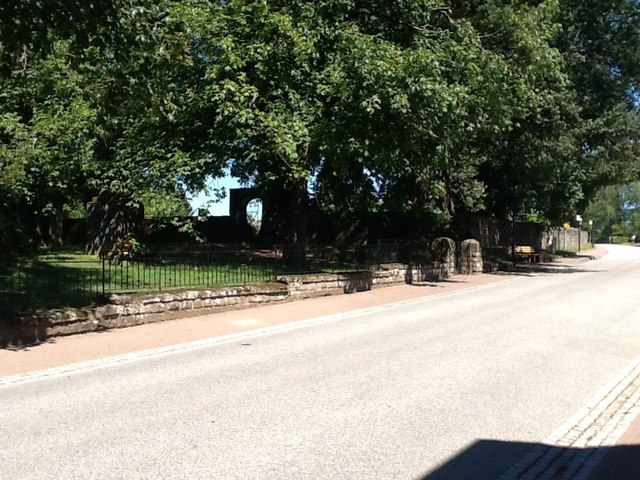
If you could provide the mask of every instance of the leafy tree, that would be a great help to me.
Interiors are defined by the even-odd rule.
[[[496,215],[541,214],[555,222],[562,221],[584,205],[597,189],[605,185],[638,178],[638,158],[637,58],[640,46],[637,0],[617,0],[598,2],[561,1],[525,2],[496,1],[454,2],[458,13],[467,17],[482,34],[484,46],[494,52],[500,52],[510,62],[513,98],[516,102],[508,129],[487,138],[487,162],[482,165],[480,177],[488,190],[487,209]]]
[[[617,235],[628,236],[633,234],[640,235],[640,182],[627,184],[608,186],[599,190],[589,204],[585,212],[585,217],[593,220],[596,233],[599,238],[607,237],[611,235]]]
[[[85,203],[102,191],[110,190],[138,204],[151,197],[176,198],[183,194],[184,186],[195,186],[197,182],[190,181],[184,165],[192,161],[181,154],[179,132],[173,132],[169,138],[162,135],[167,132],[161,128],[170,114],[170,94],[175,94],[175,85],[163,81],[176,58],[182,55],[182,45],[175,42],[175,25],[165,11],[166,4],[143,1],[115,0],[92,2],[39,2],[15,1],[3,5],[0,28],[0,68],[4,99],[0,106],[0,173],[2,182],[20,205],[24,224],[32,224],[34,219],[50,216],[59,217],[72,206]]]
[[[309,194],[319,208],[329,211],[395,210],[447,224],[457,213],[482,210],[503,217],[534,215],[560,220],[583,205],[602,185],[632,181],[638,177],[638,106],[639,12],[637,0],[586,2],[575,0],[448,0],[406,0],[398,3],[379,0],[233,0],[214,2],[206,0],[116,0],[36,2],[12,0],[0,6],[0,178],[5,199],[0,216],[28,231],[43,217],[58,217],[102,193],[124,205],[152,204],[157,212],[180,205],[185,191],[201,189],[209,177],[222,175],[228,163],[234,176],[282,198],[283,223],[291,239],[304,240]]]
[[[192,26],[192,63],[202,73],[187,90],[205,107],[184,109],[193,125],[205,125],[204,116],[211,121],[203,150],[214,152],[217,158],[233,158],[232,172],[241,178],[287,197],[296,236],[304,237],[303,213],[310,188],[321,208],[331,210],[392,209],[430,215],[448,221],[458,207],[474,210],[482,206],[485,186],[478,179],[478,169],[496,149],[486,147],[490,140],[511,128],[524,97],[531,110],[541,108],[534,100],[534,90],[559,74],[542,72],[555,61],[542,40],[533,45],[538,49],[512,67],[512,52],[488,50],[475,26],[434,1],[406,1],[398,11],[384,2],[272,2],[237,0],[221,4],[195,3],[177,12],[184,23]],[[547,55],[529,77],[519,72],[539,50]],[[526,50],[538,31],[515,43]],[[530,26],[522,20],[518,36]]]
[[[458,13],[467,16],[478,31],[484,48],[503,60],[500,78],[502,89],[497,91],[503,99],[502,122],[494,124],[494,128],[478,139],[478,148],[485,160],[480,166],[479,178],[486,187],[486,211],[502,218],[516,218],[534,214],[557,219],[580,197],[579,177],[574,170],[572,156],[575,148],[571,131],[577,119],[562,56],[552,44],[560,29],[555,20],[559,10],[555,2],[523,2],[484,1],[480,2],[455,2]]]
[[[576,130],[577,142],[580,147],[577,159],[582,172],[583,204],[602,186],[619,184],[637,179],[640,174],[640,119],[638,105],[640,70],[640,5],[637,0],[607,0],[596,2],[583,2],[576,0],[562,0],[560,12],[563,29],[558,42],[558,47],[565,58],[579,113],[579,126]]]

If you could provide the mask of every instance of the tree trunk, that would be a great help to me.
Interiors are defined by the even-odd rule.
[[[107,191],[102,191],[88,206],[87,218],[88,232],[88,242],[86,248],[87,253],[103,256],[117,253],[119,245],[129,237],[138,235],[141,231],[144,219],[144,209],[127,206],[127,199],[119,197]]]
[[[309,200],[306,181],[300,181],[295,184],[291,192],[291,204],[289,226],[291,230],[292,244],[304,244],[306,240],[308,223]]]
[[[309,202],[306,181],[300,181],[287,191],[287,195],[289,207],[288,210],[289,213],[286,226],[288,239],[283,251],[283,265],[286,271],[293,272],[306,272],[309,268],[306,255],[305,244],[307,232],[308,220],[308,210]]]

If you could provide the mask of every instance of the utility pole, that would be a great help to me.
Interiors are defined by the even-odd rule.
[[[576,220],[578,224],[578,252],[582,251],[581,250],[581,234],[582,216],[579,214],[576,215]]]

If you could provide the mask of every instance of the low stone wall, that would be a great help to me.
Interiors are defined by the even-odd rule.
[[[351,293],[370,290],[377,287],[428,281],[441,281],[449,277],[449,266],[434,263],[423,266],[399,264],[382,264],[379,270],[330,274],[298,275],[282,275],[276,279],[287,286],[289,295],[293,298],[307,298],[344,293]]]
[[[558,250],[577,250],[579,245],[583,246],[590,240],[589,236],[589,232],[575,228],[563,229],[565,228],[553,228],[542,234],[542,242],[543,248],[553,253]]]
[[[278,278],[278,282],[254,286],[244,286],[215,289],[195,290],[137,295],[113,295],[108,298],[108,303],[100,306],[83,308],[70,308],[38,311],[7,319],[0,319],[0,348],[38,343],[52,337],[71,335],[139,325],[143,324],[237,308],[287,301],[293,299],[365,291],[378,287],[427,281],[440,281],[450,277],[450,264],[435,262],[427,265],[384,264],[378,270],[332,274],[302,275],[285,275]]]
[[[109,297],[108,304],[96,307],[55,309],[39,311],[0,321],[0,347],[41,342],[50,337],[71,335],[139,325],[235,308],[286,301],[289,297],[286,285],[275,283],[255,286],[244,286],[214,289],[159,293],[143,295],[113,295]]]

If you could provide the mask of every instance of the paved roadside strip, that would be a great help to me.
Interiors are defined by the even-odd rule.
[[[65,337],[57,337],[36,346],[14,349],[0,349],[0,377],[17,375],[31,372],[155,349],[168,347],[229,335],[269,328],[320,317],[346,314],[354,311],[441,295],[446,295],[498,282],[510,281],[514,276],[481,274],[483,275],[457,275],[448,281],[378,288],[372,291],[323,297],[216,313],[125,328]]]
[[[640,422],[637,417],[640,412],[640,355],[615,378],[601,389],[590,402],[512,467],[501,476],[499,480],[611,480],[636,479],[640,478],[640,472],[628,462],[632,459],[618,454],[611,458],[611,448],[625,435],[628,442],[640,440]],[[622,468],[632,476],[622,477],[612,472],[613,459],[617,468]]]
[[[568,420],[502,475],[499,480],[640,480],[640,355],[625,368],[625,369],[606,385],[575,415]],[[583,253],[588,257],[598,258],[604,255],[600,247]],[[580,263],[580,258],[565,259],[564,264],[569,265]]]
[[[299,321],[314,317],[326,316],[398,302],[451,293],[492,283],[508,281],[514,277],[508,274],[481,274],[477,275],[456,275],[448,281],[378,288],[372,291],[325,297],[209,314],[199,316],[106,331],[65,337],[57,337],[35,346],[12,349],[0,349],[0,376],[13,375],[152,349],[196,341]],[[551,265],[555,268],[571,267],[606,254],[606,249],[601,247],[585,252],[580,258],[565,258]]]
[[[222,344],[242,341],[257,336],[271,335],[301,329],[315,325],[334,322],[357,317],[364,317],[382,312],[398,307],[410,305],[426,305],[432,300],[445,296],[462,295],[470,290],[478,290],[489,287],[488,283],[457,290],[379,305],[361,309],[351,310],[323,316],[288,322],[263,328],[256,328],[234,333],[206,338],[193,341],[137,351],[49,368],[4,376],[0,376],[0,388],[10,386],[27,383],[47,378],[52,378],[90,371],[144,359],[161,357],[182,351],[190,351]]]
[[[636,419],[632,424],[616,443],[615,448],[610,449],[606,452],[603,459],[588,478],[588,480],[638,480],[640,477],[640,454],[638,453],[640,448],[640,417],[636,417]]]

